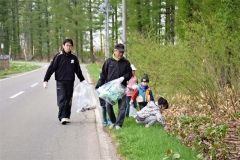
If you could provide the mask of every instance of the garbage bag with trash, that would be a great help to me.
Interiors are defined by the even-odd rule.
[[[96,107],[96,103],[97,103],[93,97],[94,97],[93,92],[92,86],[88,84],[84,83],[80,83],[75,87],[72,100],[72,105],[74,109],[78,112],[83,112],[87,110],[95,109]]]
[[[129,117],[134,117],[134,119],[137,115],[137,110],[134,106],[134,104],[130,104],[129,113]]]
[[[100,98],[113,105],[117,102],[117,100],[121,99],[125,93],[125,88],[127,87],[124,87],[118,79],[114,80],[113,80],[103,85],[97,89],[97,93],[99,97]]]

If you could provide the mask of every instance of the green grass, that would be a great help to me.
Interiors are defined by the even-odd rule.
[[[179,159],[192,160],[197,159],[197,154],[189,148],[180,143],[178,139],[167,134],[160,125],[156,124],[149,128],[145,128],[144,125],[138,124],[135,122],[133,118],[126,118],[122,129],[118,131],[114,131],[112,132],[116,138],[119,145],[118,149],[121,155],[125,157],[130,160],[158,160],[166,158],[167,159],[174,159],[173,156],[179,157],[175,159]]]
[[[87,69],[91,75],[92,80],[95,82],[99,79],[100,69],[101,66],[98,64],[95,63],[87,65]]]
[[[11,60],[9,69],[4,70],[0,70],[0,79],[2,79],[8,77],[8,75],[24,72],[29,71],[36,69],[40,67],[40,65],[35,64],[37,63],[29,62],[13,61],[12,62]]]
[[[122,157],[131,160],[147,160],[178,159],[193,160],[197,159],[197,153],[180,143],[176,137],[171,136],[165,132],[161,126],[157,124],[149,128],[146,128],[142,125],[135,123],[134,119],[130,118],[126,118],[122,129],[117,131],[114,130],[109,132],[115,139],[118,145],[118,151]],[[93,79],[97,81],[99,74],[100,70],[99,69],[99,65],[93,64],[89,64],[87,67],[90,74]],[[116,105],[115,108],[116,110]]]

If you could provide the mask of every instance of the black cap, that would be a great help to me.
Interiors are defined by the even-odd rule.
[[[119,43],[120,44],[116,44],[114,48],[115,49],[119,50],[120,52],[124,52],[125,51],[124,46],[123,44]]]
[[[147,74],[144,74],[141,80],[141,82],[149,82],[149,78]]]

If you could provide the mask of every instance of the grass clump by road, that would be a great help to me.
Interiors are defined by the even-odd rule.
[[[163,160],[180,159],[190,160],[198,159],[197,154],[189,148],[180,143],[178,139],[167,134],[161,126],[157,124],[149,128],[145,128],[144,125],[136,124],[133,118],[126,118],[124,124],[123,129],[115,131],[112,132],[116,138],[119,146],[118,150],[122,156],[126,157],[126,159],[137,160],[159,160],[165,159]]]
[[[99,79],[100,71],[100,64],[95,63],[91,63],[93,64],[90,64],[86,66],[88,71],[90,74],[91,78],[94,83],[97,83],[95,82]]]
[[[157,124],[149,128],[146,128],[142,125],[136,123],[133,118],[126,118],[124,124],[123,128],[120,130],[107,130],[115,140],[118,148],[117,149],[119,153],[122,157],[126,159],[137,160],[165,160],[178,159],[193,160],[197,159],[197,153],[192,150],[184,145],[175,137],[171,136],[165,132],[161,126]],[[93,64],[88,64],[87,68],[94,82],[96,82],[98,78],[100,70],[99,69],[99,65]]]
[[[2,79],[8,77],[8,75],[19,73],[20,73],[33,70],[38,68],[41,66],[33,62],[29,62],[15,61],[10,61],[9,68],[5,70],[0,70],[0,79]]]

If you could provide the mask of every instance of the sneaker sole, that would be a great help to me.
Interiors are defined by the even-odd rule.
[[[67,125],[65,124],[68,122],[64,121],[60,123],[63,125]]]

